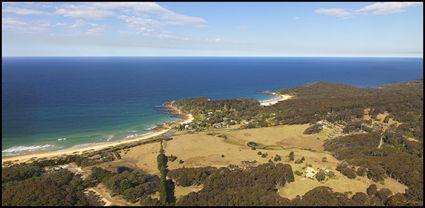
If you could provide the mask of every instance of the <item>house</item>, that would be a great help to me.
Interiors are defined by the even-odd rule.
[[[317,174],[318,171],[311,167],[307,167],[306,169],[306,173],[305,177],[312,179],[314,179],[316,174]]]

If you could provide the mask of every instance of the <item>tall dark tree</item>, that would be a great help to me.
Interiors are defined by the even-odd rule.
[[[168,165],[167,167],[168,158],[165,154],[165,152],[163,148],[163,143],[161,139],[160,146],[160,150],[159,154],[157,158],[158,168],[160,172],[160,185],[159,189],[160,195],[160,201],[162,205],[172,205],[175,203],[174,190],[174,183],[170,180],[168,180],[168,182],[166,177],[168,173]]]
[[[290,161],[294,161],[294,152],[290,152],[289,155],[289,159]]]

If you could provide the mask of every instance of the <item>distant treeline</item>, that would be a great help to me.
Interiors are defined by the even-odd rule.
[[[322,82],[315,83],[301,87],[290,88],[279,91],[279,93],[294,95],[294,98],[269,106],[261,106],[257,100],[253,99],[236,99],[210,100],[204,97],[196,98],[187,98],[176,101],[175,104],[184,111],[193,114],[195,119],[190,128],[199,131],[236,125],[242,125],[241,128],[250,128],[271,126],[283,124],[303,124],[310,123],[315,124],[317,121],[324,120],[346,124],[363,117],[365,109],[370,109],[370,114],[374,120],[379,113],[388,112],[390,117],[402,123],[406,134],[410,135],[420,140],[423,138],[423,80],[388,85],[378,88],[359,88],[348,85]],[[187,128],[185,124],[176,128],[182,130]]]

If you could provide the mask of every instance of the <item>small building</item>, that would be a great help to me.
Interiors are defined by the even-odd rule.
[[[307,167],[306,170],[306,175],[305,177],[312,179],[314,179],[316,174],[318,173],[318,171],[311,167]]]

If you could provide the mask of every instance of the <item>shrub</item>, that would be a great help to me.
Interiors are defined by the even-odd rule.
[[[281,161],[281,159],[280,155],[276,154],[275,158],[274,156],[274,161],[277,161],[275,162],[280,161]]]
[[[326,175],[324,171],[322,170],[318,172],[315,176],[315,177],[318,181],[322,181],[326,179]]]
[[[333,171],[329,171],[327,174],[328,177],[332,178],[336,177],[336,175]]]
[[[367,177],[370,179],[371,179],[376,182],[384,180],[386,176],[386,171],[382,167],[377,165],[378,166],[373,166],[368,169],[367,173]]]
[[[297,164],[301,164],[302,162],[302,160],[300,159],[297,160],[293,163]]]
[[[356,172],[357,175],[360,176],[365,176],[366,174],[366,170],[367,172],[366,168],[362,167],[359,167]]]
[[[359,205],[368,205],[369,198],[368,195],[362,192],[358,192],[354,194],[351,199],[352,199],[353,203],[358,206]]]
[[[318,124],[315,124],[311,126],[306,129],[303,133],[304,134],[313,134],[318,133],[323,129],[322,125]]]
[[[389,189],[385,188],[380,189],[376,194],[384,203],[392,194],[392,193]]]
[[[290,152],[288,157],[289,157],[290,162],[291,161],[294,161],[294,152]]]
[[[377,186],[375,184],[371,184],[367,189],[367,194],[370,196],[376,195],[375,194],[377,191]]]
[[[349,166],[344,163],[342,163],[338,165],[336,169],[338,171],[345,176],[351,179],[357,178],[356,177],[356,173],[354,168],[352,167],[347,167]]]
[[[396,193],[398,194],[393,195],[387,199],[387,201],[385,203],[386,206],[396,206],[407,205],[407,201],[406,197],[402,194],[400,193]]]
[[[304,162],[305,158],[303,156],[302,158],[295,161],[295,164],[300,164]]]
[[[172,155],[171,155],[168,157],[169,161],[173,162],[178,158],[176,156]]]

